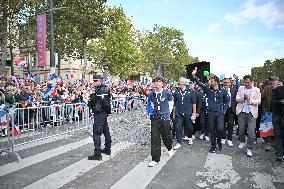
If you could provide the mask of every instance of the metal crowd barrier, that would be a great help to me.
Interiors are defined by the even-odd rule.
[[[144,110],[145,106],[146,98],[140,98],[136,97],[129,99],[131,100],[121,99],[121,97],[117,97],[116,99],[111,101],[112,109],[112,113],[117,115],[114,117],[115,116],[111,116],[108,118],[108,122],[123,121],[127,122],[127,123],[131,124],[131,122],[126,118],[125,113],[129,111],[137,110],[138,109],[141,111],[146,111]]]
[[[16,146],[22,145],[60,135],[62,135],[79,130],[88,130],[91,124],[89,108],[85,104],[81,103],[77,103],[75,104],[68,104],[60,105],[56,104],[48,106],[31,107],[23,108],[17,108],[13,109],[13,112],[9,114],[10,119],[9,124],[8,133],[7,137],[1,137],[1,147],[0,152],[6,152],[10,154],[16,154],[18,160],[19,162],[20,158],[14,150]]]
[[[9,156],[11,155],[15,155],[17,159],[18,163],[20,161],[20,157],[16,151],[15,153],[14,146],[14,140],[15,134],[14,136],[15,130],[15,128],[12,120],[14,120],[14,114],[10,114],[3,111],[1,111],[1,120],[0,124],[1,134],[1,142],[0,151],[0,155],[4,152],[8,154]],[[9,128],[11,124],[11,136]],[[7,138],[3,137],[6,136],[7,136]]]
[[[20,157],[16,151],[15,153],[15,147],[38,141],[43,140],[60,135],[64,135],[75,131],[84,130],[92,134],[93,114],[86,104],[82,103],[76,103],[74,104],[55,104],[48,106],[39,106],[13,109],[9,113],[5,113],[9,121],[6,126],[1,124],[1,128],[0,155],[4,152],[10,155],[15,155],[18,161],[20,161]],[[118,109],[125,101],[111,101],[113,114],[108,117],[108,122],[123,121],[131,124],[127,117],[127,113],[133,110]],[[136,99],[137,101],[143,99]]]
[[[124,98],[120,97],[115,97],[115,99],[111,101],[112,105],[112,112],[116,113],[121,112],[123,112],[127,110],[138,109],[143,110],[143,108],[146,104],[146,98],[133,97],[129,99]]]

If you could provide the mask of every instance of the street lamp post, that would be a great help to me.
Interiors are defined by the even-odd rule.
[[[50,17],[50,73],[53,74],[55,73],[55,60],[54,39],[54,28],[53,11],[53,0],[49,0]]]
[[[55,73],[55,53],[54,36],[54,26],[53,11],[59,10],[61,9],[65,9],[66,7],[53,8],[53,0],[48,0],[49,8],[50,9],[43,12],[37,14],[49,13],[50,15],[50,73],[53,74]]]

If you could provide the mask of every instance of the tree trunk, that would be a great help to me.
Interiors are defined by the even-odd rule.
[[[13,48],[11,45],[10,48],[8,49],[10,49],[11,63],[11,75],[14,75],[14,65],[13,52]]]
[[[1,36],[2,40],[1,47],[2,55],[0,65],[0,77],[4,77],[4,71],[6,63],[7,57],[7,28],[8,16],[8,12],[7,7],[8,9],[7,3],[8,5],[8,0],[2,0],[1,7],[2,5],[2,28],[1,32],[2,34]]]
[[[61,58],[58,54],[58,75],[59,77],[61,73],[61,69],[60,71],[61,67]]]
[[[86,50],[87,46],[87,40],[85,37],[83,40],[84,57],[83,67],[83,71],[82,78],[85,79],[86,72],[87,62],[87,54]]]

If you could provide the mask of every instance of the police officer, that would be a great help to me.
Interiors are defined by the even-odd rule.
[[[186,80],[185,78],[181,77],[179,80],[179,87],[175,92],[173,96],[174,96],[174,116],[176,120],[176,133],[177,143],[174,147],[174,150],[180,149],[181,145],[183,123],[185,127],[185,130],[187,130],[187,134],[189,139],[189,143],[187,143],[191,145],[193,143],[192,134],[193,131],[192,118],[195,120],[196,116],[196,98],[195,93],[191,88],[187,88],[185,84]]]
[[[149,106],[147,106],[147,115],[150,116],[151,122],[151,151],[152,161],[148,164],[149,168],[154,166],[160,161],[161,153],[161,136],[163,141],[163,142],[168,150],[169,157],[174,154],[172,147],[172,140],[170,126],[170,115],[172,111],[173,107],[173,98],[171,92],[163,89],[164,81],[162,77],[156,77],[155,82],[156,90],[152,91],[148,96],[148,102]]]
[[[101,153],[105,153],[106,155],[110,155],[111,153],[111,142],[112,142],[110,134],[107,120],[108,114],[112,113],[111,112],[110,95],[110,90],[106,85],[102,84],[103,77],[95,75],[93,78],[94,83],[93,84],[95,87],[95,92],[90,95],[90,98],[88,104],[89,106],[92,110],[94,114],[93,135],[94,145],[95,147],[94,154],[90,156],[88,156],[88,160],[101,160],[102,158]],[[101,146],[101,135],[104,134],[105,138],[105,147],[102,151]]]

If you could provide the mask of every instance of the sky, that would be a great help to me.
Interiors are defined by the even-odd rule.
[[[266,60],[273,60],[276,58],[284,58],[284,0],[108,0],[107,3],[113,6],[121,6],[124,10],[127,16],[131,17],[136,30],[152,30],[155,24],[162,26],[172,27],[183,31],[185,40],[189,49],[189,54],[194,57],[199,57],[199,61],[209,61],[211,72],[219,76],[224,73],[227,78],[237,73],[240,77],[246,74],[250,74],[251,67],[262,66]]]

